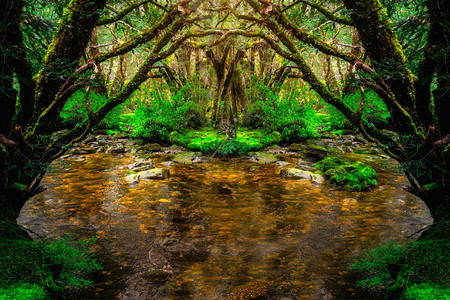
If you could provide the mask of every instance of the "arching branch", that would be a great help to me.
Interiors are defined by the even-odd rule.
[[[326,8],[322,6],[317,3],[314,3],[310,1],[304,0],[297,0],[289,5],[282,9],[282,13],[289,9],[301,3],[306,4],[311,7],[315,9],[322,14],[327,18],[332,21],[338,23],[350,26],[353,26],[352,20],[347,18],[336,16],[335,12],[331,12],[326,9]]]

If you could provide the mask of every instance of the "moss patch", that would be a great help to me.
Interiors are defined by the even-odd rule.
[[[188,130],[183,133],[176,132],[172,132],[169,137],[170,143],[181,145],[191,151],[198,151],[204,154],[213,154],[217,149],[217,155],[225,157],[232,157],[244,155],[250,152],[260,150],[268,146],[278,143],[282,137],[278,132],[274,132],[268,134],[260,130],[250,130],[243,128],[238,129],[236,139],[232,140],[227,140],[227,137],[223,134],[216,133],[212,128],[203,128],[199,130]]]
[[[349,162],[337,157],[330,156],[325,158],[314,165],[314,167],[322,171],[324,175],[329,178],[329,182],[338,186],[346,190],[361,191],[365,190],[377,184],[376,177],[376,172],[367,164],[360,162]]]

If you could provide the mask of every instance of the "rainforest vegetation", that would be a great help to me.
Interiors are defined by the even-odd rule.
[[[44,299],[70,286],[84,286],[86,281],[69,277],[69,273],[80,274],[99,267],[86,252],[86,247],[72,248],[73,242],[35,243],[19,232],[14,224],[26,200],[42,191],[40,183],[51,163],[94,131],[115,135],[125,133],[146,143],[157,143],[163,146],[175,145],[212,157],[238,157],[276,145],[282,147],[325,135],[337,137],[345,132],[360,134],[367,141],[376,145],[399,163],[410,184],[407,190],[422,199],[430,211],[435,223],[418,242],[406,247],[393,246],[388,250],[378,250],[352,266],[368,275],[362,286],[383,286],[387,293],[396,293],[410,299],[429,299],[433,293],[448,293],[448,230],[450,187],[450,61],[450,2],[446,0],[276,0],[130,0],[68,0],[62,1],[0,0],[0,183],[1,253],[0,299],[20,290]],[[315,165],[334,183],[345,188],[364,190],[376,184],[374,171],[366,164],[330,157]],[[33,258],[21,269],[13,270],[15,261],[20,261],[24,246]],[[14,272],[28,272],[29,268],[35,268],[25,280]],[[66,257],[77,257],[75,265]],[[425,264],[435,269],[426,272]]]

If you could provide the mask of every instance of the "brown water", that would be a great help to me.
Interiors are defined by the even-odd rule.
[[[250,299],[261,296],[257,299],[361,299],[365,297],[356,288],[347,268],[352,259],[363,249],[379,245],[388,240],[401,241],[432,221],[422,201],[400,189],[407,182],[393,162],[384,158],[371,159],[379,174],[379,186],[372,191],[363,193],[339,191],[328,185],[313,185],[309,180],[292,180],[279,178],[279,168],[274,165],[263,166],[255,173],[248,171],[252,164],[231,160],[192,165],[176,165],[171,168],[171,178],[159,181],[144,180],[134,185],[126,184],[122,178],[128,170],[120,167],[133,162],[132,157],[91,154],[83,158],[60,160],[55,162],[42,183],[50,188],[27,202],[19,219],[20,223],[43,236],[56,237],[70,231],[72,236],[86,238],[97,235],[99,239],[94,249],[105,269],[95,277],[96,285],[82,299]],[[155,158],[156,163],[168,158]],[[293,164],[294,158],[284,157]],[[368,159],[362,156],[356,159]]]

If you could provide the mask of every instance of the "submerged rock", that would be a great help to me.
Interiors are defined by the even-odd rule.
[[[139,175],[137,174],[130,174],[126,176],[125,175],[124,179],[127,183],[131,184],[136,183],[139,181]]]
[[[169,177],[170,176],[170,172],[169,169],[165,168],[156,168],[145,171],[143,171],[136,174],[139,175],[139,179],[165,179]]]

